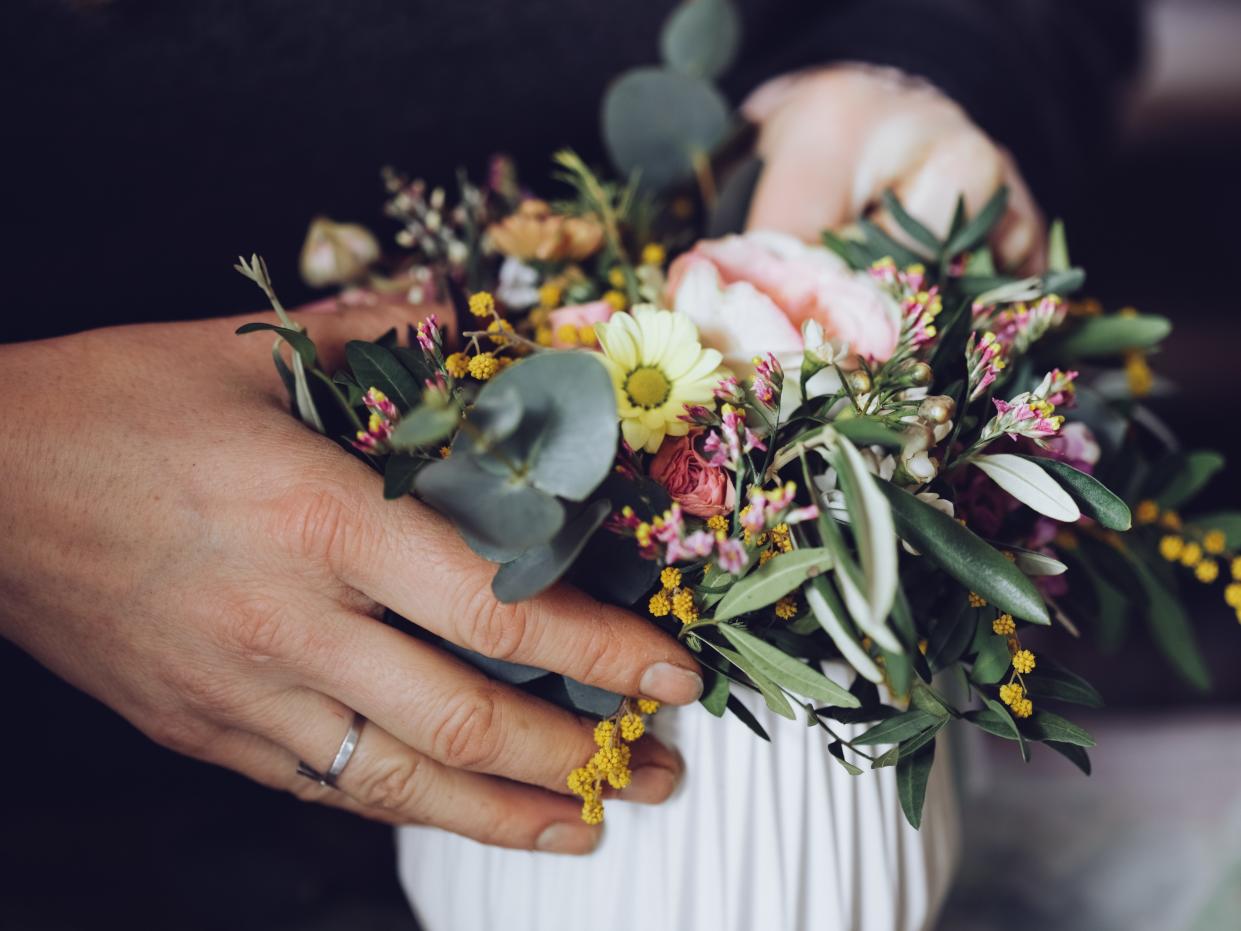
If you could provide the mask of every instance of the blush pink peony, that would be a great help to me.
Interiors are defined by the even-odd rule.
[[[882,362],[891,357],[900,335],[900,307],[868,274],[853,272],[828,249],[808,245],[783,233],[755,232],[702,241],[674,262],[670,270],[668,292],[677,311],[690,313],[707,341],[729,357],[748,357],[768,350],[780,355],[791,340],[801,349],[800,328],[809,321],[819,324],[828,340],[847,344],[851,354]],[[715,291],[733,300],[716,299],[713,306],[705,301],[708,268],[714,272]],[[710,330],[725,330],[728,349],[711,342]],[[682,290],[689,287],[694,300],[682,299]],[[734,288],[743,285],[740,296],[732,297]]]
[[[703,431],[693,431],[682,437],[666,437],[652,461],[649,470],[650,476],[667,490],[672,498],[689,514],[705,518],[730,513],[735,505],[735,490],[730,477],[724,469],[712,466],[701,456],[695,446],[695,440],[701,436]]]

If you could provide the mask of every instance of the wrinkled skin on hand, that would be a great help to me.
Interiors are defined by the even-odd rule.
[[[238,324],[270,314],[242,318],[111,328],[53,340],[0,347],[0,381],[7,409],[0,431],[0,590],[0,631],[62,677],[109,705],[155,740],[176,750],[241,772],[260,782],[389,822],[433,824],[492,844],[576,853],[592,850],[600,830],[579,821],[579,804],[566,795],[565,776],[592,754],[591,723],[493,680],[430,644],[377,621],[385,604],[433,633],[490,656],[541,666],[617,692],[675,703],[693,702],[702,686],[687,651],[642,619],[562,586],[522,605],[500,605],[488,588],[493,567],[472,554],[445,520],[411,498],[386,503],[374,471],[292,417],[270,359],[268,335],[233,336]],[[347,338],[371,338],[412,315],[376,306],[298,315],[333,366]],[[672,791],[683,766],[675,753],[646,737],[634,749],[634,785],[620,797],[658,803]],[[369,720],[336,792],[294,775],[299,758],[325,771],[348,728],[354,708]]]

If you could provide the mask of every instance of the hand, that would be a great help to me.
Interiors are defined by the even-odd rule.
[[[702,685],[690,653],[642,619],[562,586],[522,605],[501,605],[490,593],[491,566],[472,554],[445,520],[412,499],[384,502],[373,471],[290,416],[262,335],[233,336],[234,328],[252,317],[107,329],[40,343],[0,346],[0,387],[7,409],[0,427],[0,591],[0,632],[165,746],[242,772],[264,784],[393,823],[429,823],[496,845],[583,854],[593,848],[600,831],[579,821],[580,804],[566,796],[565,777],[594,751],[588,722],[489,678],[448,654],[376,620],[384,604],[437,635],[491,656],[546,668],[617,692],[679,704],[696,700]],[[374,337],[398,321],[381,308],[355,307],[339,313],[297,314],[329,359],[350,336]],[[619,797],[657,803],[671,793],[682,767],[675,753],[648,738],[634,746],[634,784]],[[294,774],[299,759],[326,770],[348,728],[354,708],[369,720],[335,792]]]
[[[961,108],[933,88],[898,79],[893,73],[853,65],[776,79],[756,91],[743,107],[748,118],[760,125],[758,151],[765,164],[748,216],[750,228],[778,229],[813,241],[822,229],[843,227],[878,204],[881,192],[892,187],[908,211],[940,237],[947,233],[959,194],[963,194],[968,212],[976,212],[1002,183],[1009,187],[1009,206],[991,238],[994,251],[1001,266],[1028,272],[1044,266],[1045,223],[1012,158],[973,124]],[[876,219],[896,236],[903,234],[881,213]]]

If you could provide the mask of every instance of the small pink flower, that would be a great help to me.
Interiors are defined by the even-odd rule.
[[[693,431],[682,437],[666,437],[650,466],[650,476],[667,490],[673,499],[689,514],[705,518],[729,513],[735,505],[735,489],[727,471],[712,465],[700,455],[695,446],[697,439],[702,436],[702,431]]]

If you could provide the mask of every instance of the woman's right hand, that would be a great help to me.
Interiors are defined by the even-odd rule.
[[[233,336],[241,318],[99,330],[54,340],[0,347],[0,391],[6,410],[0,429],[0,589],[0,631],[52,670],[110,706],[159,743],[239,771],[265,784],[391,822],[432,824],[495,845],[573,853],[592,850],[600,831],[579,821],[579,803],[565,795],[565,777],[593,753],[590,723],[485,676],[447,653],[376,620],[384,604],[433,633],[490,656],[546,668],[613,691],[678,704],[695,701],[703,685],[689,652],[642,619],[562,586],[521,605],[500,605],[489,591],[491,567],[469,551],[448,522],[411,498],[384,502],[374,472],[290,416],[263,335]],[[353,308],[301,317],[326,358],[338,357],[346,338],[375,336],[394,323],[391,310]],[[673,790],[683,766],[675,753],[646,737],[634,747],[634,782],[620,797],[658,803]],[[298,759],[326,770],[356,710],[369,719],[336,791],[295,775]]]

